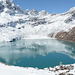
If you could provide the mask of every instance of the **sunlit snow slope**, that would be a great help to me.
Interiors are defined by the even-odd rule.
[[[70,36],[74,31],[74,34],[72,35],[73,39],[68,41],[75,41],[75,11],[75,7],[72,8],[68,11],[64,13],[60,14],[53,14],[55,13],[50,14],[44,10],[40,12],[39,12],[35,9],[31,10],[31,11],[27,9],[26,11],[23,11],[22,8],[21,9],[18,5],[14,5],[16,4],[11,0],[0,0],[0,42],[7,41],[12,41],[10,42],[22,39],[42,39],[51,38],[55,38],[67,40],[69,39],[65,39],[68,37],[72,37]],[[74,30],[72,33],[72,29],[74,29]],[[67,34],[71,34],[69,35]]]

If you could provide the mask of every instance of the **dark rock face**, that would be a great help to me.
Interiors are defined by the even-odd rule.
[[[69,19],[65,20],[65,23],[69,23],[72,22],[72,18],[67,18]]]
[[[0,13],[3,12],[4,8],[4,4],[3,6],[1,2],[0,5]]]
[[[14,42],[18,40],[22,40],[21,39],[20,37],[15,37],[17,38],[13,38],[10,42]]]
[[[69,16],[65,21],[65,23],[69,23],[73,21],[74,19],[75,21],[75,11],[70,18]]]
[[[67,41],[74,42],[75,42],[75,27],[73,27],[69,32],[65,32],[63,31],[56,34],[55,38]]]
[[[75,13],[73,13],[72,17],[75,19]]]

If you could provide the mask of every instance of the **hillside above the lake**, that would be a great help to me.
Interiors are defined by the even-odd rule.
[[[10,41],[10,42],[23,39],[42,39],[55,38],[64,40],[72,42],[75,42],[75,7],[72,8],[68,11],[64,13],[58,14],[54,14],[56,13],[49,14],[47,11],[43,10],[40,12],[39,13],[36,9],[30,10],[27,9],[25,12],[20,6],[15,4],[12,0],[0,0],[0,42],[6,41]]]

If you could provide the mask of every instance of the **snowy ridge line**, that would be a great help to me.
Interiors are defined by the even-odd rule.
[[[26,11],[23,11],[23,9],[17,5],[15,5],[15,3],[11,0],[0,0],[0,9],[1,7],[0,12],[0,37],[1,35],[0,40],[0,42],[11,41],[16,41],[24,38],[28,38],[32,39],[32,38],[36,39],[36,38],[40,39],[39,38],[43,39],[44,37],[44,39],[49,38],[54,38],[66,40],[74,42],[73,41],[75,42],[75,33],[74,33],[75,31],[74,26],[75,28],[75,7],[72,8],[68,11],[64,13],[58,14],[53,14],[55,13],[50,14],[46,11],[44,10],[40,12],[39,12],[35,9],[31,10],[31,11],[27,9]],[[71,35],[72,37],[69,36]],[[73,32],[74,34],[72,34]],[[19,38],[21,39],[18,39]],[[69,39],[66,39],[67,38]],[[71,40],[72,39],[74,40]]]

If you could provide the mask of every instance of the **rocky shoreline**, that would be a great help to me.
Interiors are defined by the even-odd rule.
[[[16,75],[14,74],[19,75],[26,75],[24,74],[29,75],[75,75],[75,64],[66,65],[62,65],[62,64],[61,62],[59,66],[56,66],[53,68],[50,67],[42,69],[35,68],[25,67],[27,68],[13,66],[8,65],[1,63],[0,64],[0,74],[3,75],[7,74],[8,75]]]

